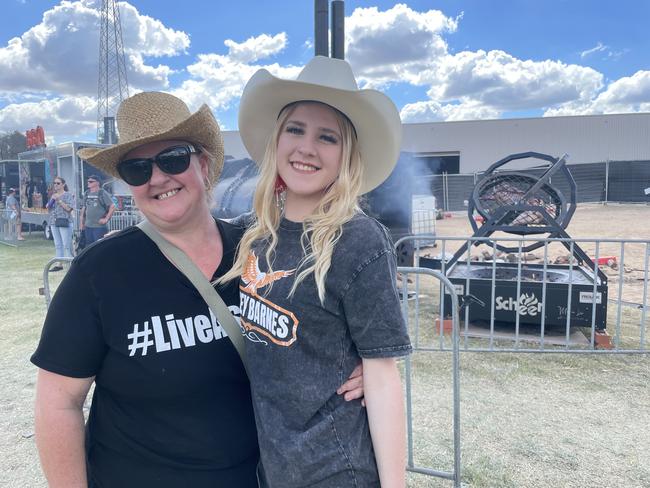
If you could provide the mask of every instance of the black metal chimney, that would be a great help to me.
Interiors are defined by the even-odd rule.
[[[106,144],[117,144],[117,139],[115,121],[115,117],[111,116],[107,116],[103,118],[104,125],[104,130],[102,140],[98,142]]]
[[[333,0],[332,3],[331,30],[331,57],[344,60],[345,56],[344,18],[345,18],[344,0]]]
[[[328,29],[329,7],[329,0],[315,0],[315,55],[329,56]]]

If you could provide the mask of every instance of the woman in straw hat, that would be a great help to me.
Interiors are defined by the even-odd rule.
[[[265,480],[272,488],[307,486],[330,487],[399,487],[405,484],[405,440],[402,389],[395,358],[408,354],[411,349],[396,289],[396,255],[386,229],[359,209],[358,197],[379,185],[393,170],[399,155],[401,127],[398,111],[389,98],[375,90],[359,90],[349,65],[341,60],[316,56],[294,81],[276,78],[263,69],[254,74],[246,86],[240,103],[239,125],[241,138],[250,155],[260,163],[261,174],[254,198],[255,215],[241,242],[233,269],[222,278],[223,282],[241,275],[241,322],[247,334],[246,348]],[[343,403],[336,394],[338,383],[352,371],[360,356],[363,360],[366,412],[358,402]]]
[[[137,226],[93,244],[78,255],[50,304],[39,345],[31,361],[39,367],[36,407],[36,438],[43,468],[51,487],[63,487],[245,487],[257,486],[256,469],[259,457],[248,379],[235,348],[193,285]],[[214,280],[230,269],[243,228],[213,218],[209,209],[211,189],[223,166],[223,144],[217,122],[206,104],[193,114],[181,100],[166,93],[141,93],[122,102],[117,115],[121,143],[105,149],[81,149],[79,156],[108,174],[121,178],[129,185],[138,208],[163,237],[185,252],[207,279]],[[240,304],[236,283],[218,286],[219,293],[231,309]],[[82,405],[92,383],[96,385],[85,431]]]

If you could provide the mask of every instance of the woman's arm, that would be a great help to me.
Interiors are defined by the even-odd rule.
[[[50,488],[87,488],[84,442],[84,427],[83,404],[94,378],[72,378],[56,374],[39,368],[37,380],[35,412],[35,422],[36,442],[41,462],[42,468]]]
[[[375,359],[363,359],[363,375],[366,405],[371,435],[382,488],[405,488],[405,460],[406,454],[405,419],[402,384],[398,369],[394,358],[377,358]]]

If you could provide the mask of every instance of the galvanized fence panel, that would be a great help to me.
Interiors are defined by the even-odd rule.
[[[45,297],[46,309],[49,308],[51,302],[52,296],[52,292],[50,280],[50,273],[52,272],[52,268],[56,265],[64,267],[68,267],[73,260],[73,258],[67,257],[54,257],[47,262],[44,268],[43,273],[43,285],[42,294]]]
[[[422,235],[405,237],[396,242],[396,248],[408,241],[415,242],[414,268],[400,268],[402,305],[415,353],[433,353],[443,351],[452,353],[453,401],[454,473],[418,466],[415,460],[412,396],[412,367],[410,357],[405,362],[408,450],[407,471],[454,480],[454,487],[460,487],[461,466],[460,381],[460,352],[490,352],[596,354],[648,354],[647,342],[650,280],[650,240],[630,239],[531,239],[511,237],[497,238],[465,238]],[[471,306],[477,306],[468,298],[472,293],[470,274],[460,282],[447,275],[446,265],[455,250],[463,243],[470,244],[462,257],[468,269],[476,268],[487,270],[490,285],[489,296],[490,323],[483,324],[483,334],[476,334],[470,327]],[[530,278],[532,256],[520,250],[537,241],[543,242],[542,248],[537,250],[537,282],[541,291],[539,300],[526,303],[527,311],[535,310],[541,315],[534,334],[525,333],[522,319],[525,315],[519,300],[498,301],[497,272],[507,263],[516,274],[515,297],[521,297],[528,283],[524,278]],[[569,279],[562,283],[566,300],[564,322],[559,331],[546,326],[546,309],[554,284],[549,275],[559,270]],[[503,308],[505,303],[514,308],[514,321],[510,321],[510,330],[506,335],[496,328],[495,313],[498,306]],[[571,257],[578,246],[582,247],[593,261],[593,267],[587,267]],[[607,321],[606,336],[598,326],[597,305],[604,305]],[[419,279],[425,275],[433,275],[441,281],[439,288],[428,287]],[[499,256],[498,244],[516,248],[518,252]],[[603,293],[604,280],[598,278],[605,267],[608,293]],[[584,317],[575,315],[576,302],[580,303]],[[559,267],[555,263],[558,257],[567,262]],[[429,270],[437,263],[440,268],[434,273]],[[435,248],[425,246],[434,240],[437,244]],[[581,272],[583,280],[572,279]],[[582,336],[582,340],[575,340],[574,333]],[[582,326],[575,328],[575,322],[579,319]],[[564,250],[564,254],[557,255],[557,248]],[[591,283],[583,278],[591,276]],[[409,282],[409,274],[415,275]]]
[[[0,242],[7,245],[14,246],[18,245],[18,229],[17,225],[18,219],[15,213],[8,209],[2,208],[0,211]]]
[[[416,236],[423,245],[415,248],[414,266],[437,268],[451,280],[462,302],[475,294],[484,304],[469,302],[461,316],[462,351],[582,353],[647,353],[649,349],[647,344],[650,240],[630,239],[566,239],[556,238],[536,239],[511,237],[495,238],[464,238],[435,236],[437,248],[424,247],[434,236]],[[420,349],[437,350],[450,350],[450,345],[444,338],[443,328],[439,327],[434,336],[427,335],[428,345],[422,345],[421,328],[417,328],[413,341]],[[463,243],[469,243],[468,248],[450,271],[447,267],[450,257]],[[594,264],[579,263],[573,252],[578,246],[584,249]],[[436,317],[443,322],[450,309],[445,310],[445,296],[440,296]],[[531,253],[525,253],[520,250],[533,242],[543,242],[543,247]],[[496,249],[498,245],[515,247],[519,252],[502,253]],[[416,301],[420,292],[415,289]]]
[[[419,299],[412,302],[408,288],[410,276],[414,276],[417,283],[422,276],[431,276],[440,282],[440,287],[446,289],[450,295],[452,328],[451,333],[452,370],[453,452],[453,471],[447,471],[421,466],[415,461],[413,415],[412,392],[412,363],[410,355],[405,358],[406,417],[407,425],[407,471],[452,480],[454,488],[461,488],[461,449],[460,426],[460,345],[458,297],[451,282],[440,272],[435,270],[413,267],[399,267],[398,271],[402,282],[401,294],[402,300],[402,311],[410,332],[414,331],[409,316],[419,317]],[[414,344],[414,353],[419,350],[417,344]],[[412,315],[410,306],[415,306]]]
[[[124,229],[128,227],[136,225],[142,220],[142,216],[140,212],[136,210],[130,210],[126,211],[115,211],[112,216],[108,223],[108,227],[109,231],[120,230]]]

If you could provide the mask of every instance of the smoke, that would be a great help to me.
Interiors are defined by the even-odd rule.
[[[433,195],[432,188],[432,174],[438,173],[441,168],[440,163],[435,160],[430,164],[432,160],[414,156],[412,153],[402,152],[395,168],[387,180],[374,190],[366,195],[362,202],[362,207],[366,213],[380,221],[391,230],[397,230],[399,234],[410,233],[412,213],[412,203],[413,195]]]

